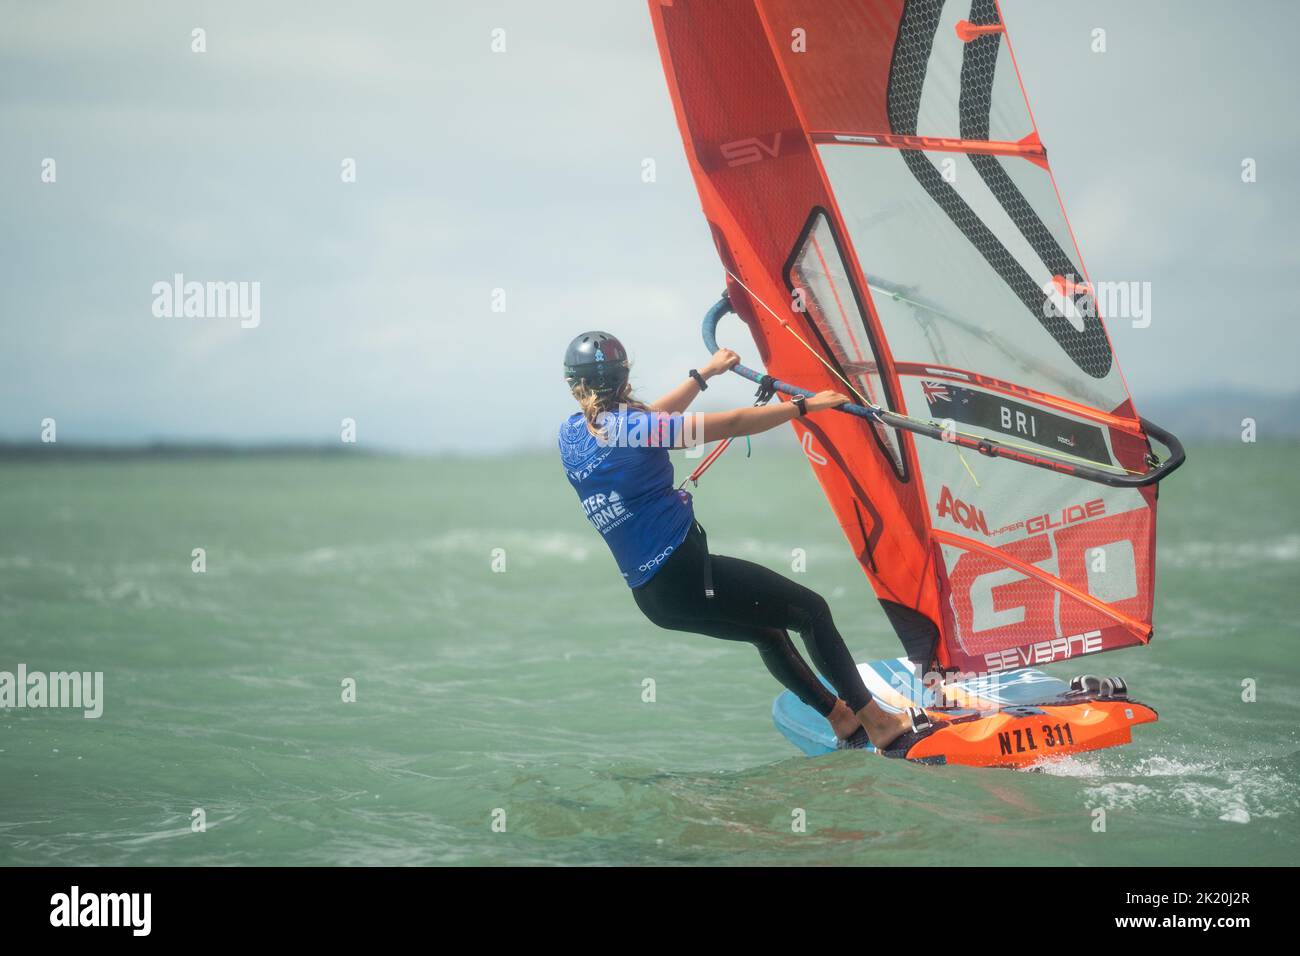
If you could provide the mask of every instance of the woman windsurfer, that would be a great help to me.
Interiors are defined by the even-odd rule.
[[[560,427],[559,446],[566,473],[588,517],[609,545],[637,604],[648,619],[661,627],[754,644],[771,674],[802,701],[826,717],[843,745],[863,745],[864,737],[881,750],[907,732],[923,732],[930,724],[922,711],[890,712],[872,699],[821,595],[765,567],[732,557],[709,554],[703,530],[695,520],[690,494],[675,488],[668,449],[691,447],[707,441],[757,434],[798,417],[836,407],[849,399],[831,391],[782,403],[688,416],[683,414],[711,378],[736,366],[739,356],[725,348],[674,390],[649,406],[638,401],[629,389],[627,352],[614,336],[596,330],[576,337],[565,354],[565,378],[581,408]],[[816,667],[831,682],[839,696],[828,691],[792,644],[786,629],[798,630]]]

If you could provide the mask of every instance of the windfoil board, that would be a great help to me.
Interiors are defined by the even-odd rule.
[[[1024,768],[1052,758],[1130,743],[1132,726],[1158,720],[1154,709],[1125,697],[1102,697],[1096,693],[1072,690],[1068,684],[1037,669],[1025,669],[926,686],[918,677],[915,665],[905,657],[861,663],[858,667],[868,689],[883,708],[898,711],[910,706],[923,706],[936,724],[947,722],[933,731],[922,735],[909,734],[884,751],[884,755],[925,763]],[[837,751],[837,739],[827,720],[786,690],[773,703],[773,719],[778,731],[810,757]]]

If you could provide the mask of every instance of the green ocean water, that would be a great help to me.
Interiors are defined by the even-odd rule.
[[[798,754],[770,725],[770,704],[778,690],[751,648],[655,629],[641,618],[551,455],[456,459],[250,458],[0,464],[0,669],[103,671],[105,704],[99,720],[68,710],[0,709],[0,864],[255,865],[464,864],[1212,864],[1294,864],[1300,849],[1297,620],[1300,614],[1300,519],[1294,501],[1300,446],[1244,445],[1191,448],[1189,464],[1162,487],[1155,643],[1051,670],[1063,678],[1082,669],[1126,675],[1136,697],[1158,708],[1162,721],[1136,731],[1134,744],[1028,772],[918,766],[850,752],[810,760]],[[786,569],[793,546],[808,550],[806,583],[824,593],[859,660],[895,655],[897,645],[801,456],[779,448],[726,455],[695,496],[713,548]],[[192,549],[206,549],[207,572],[192,573]],[[1257,681],[1257,702],[1242,702],[1242,680]],[[807,833],[791,832],[795,809],[806,812]],[[340,699],[347,678],[356,680],[356,703]],[[641,701],[646,678],[656,681],[656,702]],[[1096,809],[1106,810],[1106,832],[1093,832]],[[194,810],[205,813],[206,832],[192,832]],[[505,572],[493,571],[493,549],[503,549]]]

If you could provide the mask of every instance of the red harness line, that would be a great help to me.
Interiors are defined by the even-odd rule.
[[[694,487],[698,487],[698,480],[727,449],[735,438],[727,438],[720,443],[679,486],[679,491],[689,481]],[[764,376],[755,397],[754,407],[759,407],[768,403],[774,395],[773,386],[776,381],[769,376]],[[747,458],[752,452],[752,447],[749,436],[745,436],[747,447]]]
[[[680,487],[684,487],[687,480],[697,487],[699,479],[703,474],[726,450],[734,439],[728,438],[723,441],[709,453],[696,469],[690,474]]]

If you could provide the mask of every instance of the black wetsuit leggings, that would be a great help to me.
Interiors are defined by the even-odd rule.
[[[827,602],[815,592],[763,566],[735,558],[709,554],[704,533],[697,523],[650,582],[633,590],[634,599],[647,618],[660,627],[755,644],[770,673],[801,700],[825,716],[832,711],[837,699],[818,679],[793,645],[786,629],[798,630],[814,663],[855,713],[871,700],[850,653],[835,626]],[[705,595],[710,571],[714,596]]]

